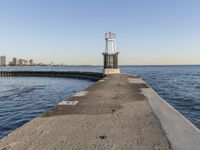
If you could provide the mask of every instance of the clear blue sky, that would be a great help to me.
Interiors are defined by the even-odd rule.
[[[117,34],[117,50],[121,53],[119,54],[120,64],[130,65],[156,64],[200,64],[200,0],[0,0],[0,55],[6,55],[10,60],[13,57],[29,59],[30,58],[37,62],[43,62],[47,63],[51,62],[77,65],[79,64],[102,65],[102,58],[101,54],[104,50],[104,33],[111,31]]]

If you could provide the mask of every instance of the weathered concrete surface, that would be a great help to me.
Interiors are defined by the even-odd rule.
[[[158,95],[150,88],[141,90],[148,99],[149,103],[160,122],[164,131],[166,134],[171,144],[172,149],[177,150],[200,150],[200,130],[196,128],[193,124],[178,112],[171,106]]]
[[[80,101],[77,105],[73,106],[65,105],[59,105],[42,116],[31,121],[2,139],[0,141],[0,149],[29,150],[42,150],[46,149],[67,150],[125,150],[132,150],[136,149],[143,150],[166,150],[171,148],[166,137],[152,111],[145,97],[140,92],[140,88],[148,88],[145,83],[134,83],[130,82],[130,78],[134,78],[132,76],[120,74],[114,75],[107,75],[104,79],[99,81],[91,86],[83,92],[85,94],[79,94],[69,99],[72,101]]]

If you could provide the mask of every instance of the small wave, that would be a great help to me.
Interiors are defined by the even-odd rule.
[[[45,86],[43,85],[39,85],[35,86],[30,86],[19,88],[20,87],[12,89],[6,91],[0,92],[0,99],[6,99],[4,100],[8,99],[11,99],[15,97],[22,96],[20,95],[24,94],[37,90],[41,90],[45,88]]]
[[[6,93],[15,91],[17,89],[9,89],[11,90],[1,91],[0,92],[1,93]]]
[[[196,85],[198,86],[195,86],[195,88],[200,89],[200,85]]]

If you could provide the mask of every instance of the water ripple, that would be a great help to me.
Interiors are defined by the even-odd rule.
[[[65,100],[77,92],[83,89],[92,84],[91,81],[72,79],[56,78],[48,78],[44,77],[40,78],[28,77],[29,78],[23,77],[11,77],[7,78],[5,77],[1,77],[0,80],[1,85],[0,88],[0,138],[6,135],[30,120],[55,106],[58,102]]]

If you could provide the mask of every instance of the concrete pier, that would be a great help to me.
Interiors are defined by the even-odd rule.
[[[200,137],[199,130],[186,119],[166,103],[163,103],[162,99],[141,79],[136,77],[125,74],[110,74],[95,83],[88,88],[75,95],[66,101],[61,102],[51,110],[32,120],[0,140],[0,149],[19,150],[42,150],[46,149],[51,150],[118,150],[150,150],[187,149],[198,149],[200,145],[199,142]],[[177,142],[175,138],[179,138]]]

